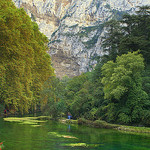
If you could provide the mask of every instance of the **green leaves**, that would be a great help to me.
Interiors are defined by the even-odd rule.
[[[38,29],[37,25],[31,21],[30,17],[26,13],[23,9],[17,9],[11,0],[6,0],[4,1],[0,0],[0,22],[1,20],[0,29],[0,53],[1,51],[0,60],[1,71],[0,69],[1,78],[0,76],[1,88],[0,95],[1,99],[0,103],[3,103],[9,110],[14,109],[18,111],[23,114],[23,113],[27,113],[29,109],[34,109],[38,102],[37,99],[39,96],[42,85],[51,75],[54,75],[54,71],[51,65],[51,60],[47,53],[46,54],[47,49],[46,45],[47,39]]]
[[[149,64],[150,62],[150,17],[149,8],[150,6],[141,6],[143,7],[139,7],[139,11],[135,12],[137,13],[132,15],[127,14],[126,13],[120,21],[112,20],[111,20],[105,24],[105,25],[107,32],[104,38],[102,46],[103,46],[105,52],[106,51],[107,52],[106,56],[104,56],[102,57],[105,62],[106,57],[108,61],[109,60],[115,60],[118,54],[120,56],[123,54],[127,54],[127,52],[129,52],[136,51],[140,49],[141,51],[140,53],[143,55],[145,62]]]
[[[143,71],[144,67],[143,59],[141,55],[138,55],[138,52],[130,53],[130,52],[127,54],[125,54],[121,56],[118,56],[115,64],[113,61],[109,61],[105,64],[103,65],[102,70],[102,75],[105,77],[103,77],[101,82],[103,83],[104,87],[105,98],[107,99],[111,99],[114,98],[119,100],[123,94],[125,94],[132,86],[133,82],[138,82],[138,80],[141,76],[141,72]]]
[[[142,114],[145,110],[144,106],[146,105],[148,96],[146,92],[142,90],[142,73],[144,69],[144,60],[142,56],[143,55],[138,54],[138,52],[132,52],[134,53],[129,52],[128,54],[122,54],[124,55],[116,57],[116,62],[114,62],[110,61],[103,65],[102,69],[102,73],[103,77],[101,82],[103,83],[104,87],[104,92],[105,96],[104,97],[105,99],[109,99],[110,101],[108,105],[110,107],[114,109],[108,109],[107,110],[107,115],[106,113],[107,118],[111,118],[108,116],[112,115],[113,121],[118,121],[122,123],[136,123],[141,121],[142,119]],[[114,114],[114,110],[115,110],[117,109],[117,110]],[[124,111],[127,110],[129,111]]]
[[[56,117],[60,116],[65,110],[65,100],[64,95],[65,91],[64,86],[62,82],[60,82],[60,80],[54,76],[50,77],[43,85],[43,87],[41,91],[41,97],[40,95],[41,102],[40,100],[41,109],[44,114],[50,115],[54,118],[56,119]]]

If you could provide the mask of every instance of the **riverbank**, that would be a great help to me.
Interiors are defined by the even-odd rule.
[[[139,134],[137,133],[141,134],[139,133],[145,134],[143,133],[148,134],[150,135],[150,128],[148,127],[140,127],[130,126],[114,124],[107,123],[106,121],[100,120],[90,121],[92,120],[87,120],[83,118],[81,118],[77,120],[63,118],[59,118],[58,121],[62,123],[69,124],[85,125],[86,126],[97,128],[112,129],[128,133]],[[6,121],[25,121],[22,123],[26,124],[25,123],[29,124],[30,122],[30,124],[34,122],[34,123],[39,121],[37,120],[54,120],[49,116],[40,116],[36,117],[7,117],[3,119]],[[38,121],[35,121],[36,120]]]
[[[77,124],[81,125],[85,125],[91,127],[99,128],[112,129],[126,132],[131,133],[145,133],[150,134],[150,128],[146,127],[142,127],[128,126],[123,125],[111,124],[101,120],[92,121],[84,119],[85,118],[81,118],[77,120],[75,120],[69,119],[71,120],[65,119],[60,119],[59,121],[63,123]]]

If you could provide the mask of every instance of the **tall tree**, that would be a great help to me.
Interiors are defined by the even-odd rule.
[[[39,32],[38,26],[32,22],[30,18],[23,9],[17,9],[14,4],[11,0],[0,0],[0,23],[1,21],[0,28],[0,53],[1,51],[0,60],[0,67],[1,65],[0,74],[1,75],[0,80],[1,85],[0,88],[0,103],[2,103],[9,109],[14,109],[22,114],[26,113],[36,105],[36,101],[35,100],[38,96],[41,88],[44,81],[47,80],[49,76],[53,75],[53,69],[51,66],[51,62],[50,58],[46,52],[47,48],[46,47],[46,42],[48,42],[47,38],[43,34]]]
[[[115,60],[119,52],[119,49],[120,39],[123,35],[123,33],[121,31],[120,23],[118,21],[114,20],[111,20],[107,22],[106,21],[105,26],[106,32],[104,37],[103,38],[103,45],[102,45],[104,49],[104,52],[106,52],[106,55],[103,56],[103,61],[106,56],[108,58],[105,60]]]
[[[106,56],[110,58],[111,59],[106,59],[108,60],[112,59],[115,60],[118,54],[119,55],[126,54],[129,52],[131,52],[136,51],[140,49],[146,63],[148,64],[150,63],[149,59],[150,61],[150,15],[149,10],[150,6],[141,6],[143,7],[139,7],[139,11],[135,12],[137,13],[132,15],[127,14],[123,16],[122,20],[118,21],[110,21],[105,27],[108,32],[104,38],[103,45],[104,51],[106,51]],[[113,53],[113,58],[112,56]]]
[[[41,109],[43,113],[47,115],[51,115],[54,119],[55,118],[59,116],[64,113],[66,108],[64,95],[65,91],[64,85],[62,81],[61,83],[60,80],[54,76],[51,77],[44,83],[43,88],[41,92]]]
[[[143,120],[142,119],[142,118],[145,108],[144,108],[147,102],[148,95],[147,94],[142,88],[142,72],[144,69],[144,60],[142,56],[137,53],[139,52],[132,52],[134,53],[129,52],[128,54],[123,54],[122,56],[118,56],[116,60],[116,62],[110,61],[103,65],[102,69],[102,73],[104,77],[102,78],[102,82],[104,86],[104,89],[105,99],[109,99],[109,103],[107,108],[108,114],[107,112],[108,121],[117,121],[123,123],[138,123]]]

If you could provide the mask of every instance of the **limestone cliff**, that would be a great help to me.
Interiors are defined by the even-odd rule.
[[[23,7],[32,19],[39,25],[40,31],[44,33],[50,40],[49,45],[50,51],[49,49],[49,54],[51,55],[54,68],[58,77],[63,77],[61,76],[67,75],[70,77],[75,76],[92,69],[92,68],[96,63],[96,57],[104,54],[101,47],[101,38],[104,33],[103,24],[111,18],[115,17],[118,18],[123,14],[127,12],[130,13],[134,13],[136,6],[147,5],[149,4],[149,0],[13,0],[17,7]]]

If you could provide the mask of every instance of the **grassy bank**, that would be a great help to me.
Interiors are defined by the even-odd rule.
[[[146,127],[141,127],[127,126],[123,125],[111,124],[101,120],[92,121],[84,119],[85,118],[81,118],[77,120],[60,119],[60,122],[65,123],[75,124],[84,125],[91,127],[100,128],[113,129],[126,132],[129,133],[135,133],[133,134],[140,133],[145,133],[150,134],[150,128]]]
[[[101,120],[91,121],[92,120],[87,120],[83,118],[81,118],[77,120],[69,119],[71,120],[64,118],[59,118],[59,121],[62,123],[72,124],[85,125],[91,127],[100,128],[113,129],[123,132],[136,134],[145,133],[149,135],[150,135],[150,128],[146,127],[142,127],[128,126],[123,125],[111,124]],[[22,124],[25,124],[38,125],[38,123],[43,122],[49,120],[54,120],[49,116],[40,116],[36,117],[12,117],[4,118],[5,121],[16,122],[18,122]]]

